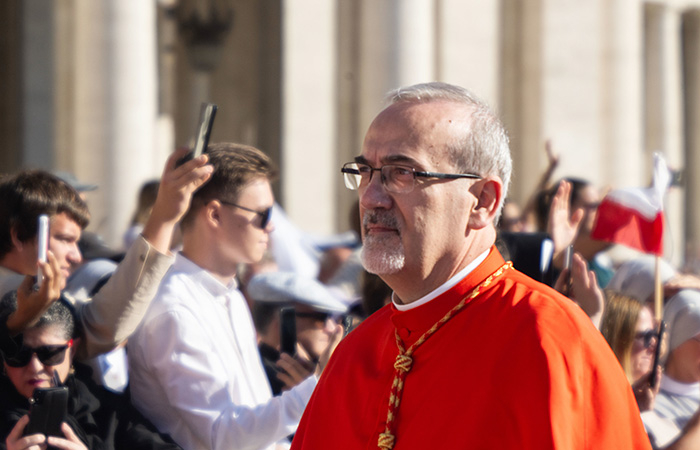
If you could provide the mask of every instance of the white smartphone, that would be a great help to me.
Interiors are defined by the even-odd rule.
[[[47,215],[44,214],[39,216],[38,221],[38,231],[37,235],[38,243],[38,261],[42,263],[47,262],[47,257],[49,234],[49,219]],[[43,275],[40,266],[37,273],[37,279],[36,283],[39,287],[43,280]]]

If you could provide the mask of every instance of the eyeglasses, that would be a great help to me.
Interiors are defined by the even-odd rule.
[[[648,331],[638,332],[635,335],[635,339],[643,343],[643,348],[651,348],[652,344],[656,342],[657,336],[656,332],[653,330],[646,330]]]
[[[375,171],[381,172],[381,180],[384,187],[388,192],[400,194],[411,192],[414,187],[416,177],[447,179],[457,179],[461,178],[478,179],[483,178],[476,174],[452,174],[421,171],[417,171],[413,168],[408,166],[389,164],[378,168],[374,168],[369,165],[361,163],[352,162],[343,164],[341,171],[344,175],[345,186],[351,190],[357,190],[361,187],[366,187],[370,182]]]
[[[8,366],[17,368],[26,366],[31,361],[32,355],[36,354],[38,359],[43,365],[50,366],[55,366],[60,364],[64,361],[67,349],[73,345],[73,340],[71,339],[66,345],[51,345],[36,347],[30,347],[22,346],[16,354],[10,357],[5,356],[5,362]]]
[[[241,206],[237,204],[219,199],[219,202],[225,205],[236,207],[246,211],[255,213],[261,217],[261,220],[259,228],[264,230],[266,228],[270,221],[272,211],[272,207],[269,207],[262,211],[258,211],[245,207]]]

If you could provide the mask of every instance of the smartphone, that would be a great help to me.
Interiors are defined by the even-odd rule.
[[[60,387],[40,388],[35,389],[30,403],[29,422],[25,428],[24,435],[28,435],[40,433],[49,436],[65,437],[61,429],[61,424],[66,421],[68,398],[69,394],[67,386],[58,386]]]
[[[37,235],[38,245],[38,261],[44,264],[47,260],[49,225],[49,217],[45,214],[43,214],[38,217],[38,231]],[[43,275],[40,267],[39,267],[36,280],[36,285],[40,286],[43,281]]]
[[[296,316],[294,307],[285,307],[280,310],[280,316],[281,332],[280,336],[281,342],[281,352],[289,354],[291,356],[295,356],[296,352]]]
[[[215,116],[218,109],[217,105],[210,103],[202,103],[200,110],[199,120],[195,132],[195,142],[192,151],[178,161],[178,166],[192,159],[196,158],[206,151],[209,141]]]
[[[569,245],[565,250],[564,261],[564,270],[568,271],[564,285],[564,290],[563,294],[568,296],[571,292],[572,280],[572,275],[571,270],[573,254],[574,254],[573,245]]]
[[[655,351],[651,374],[649,378],[649,383],[652,388],[655,388],[658,382],[657,375],[657,369],[660,364],[660,357],[662,349],[662,345],[664,342],[664,337],[666,330],[666,322],[661,321],[659,327],[659,331],[657,339],[657,343]]]

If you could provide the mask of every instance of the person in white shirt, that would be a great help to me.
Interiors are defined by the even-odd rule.
[[[207,154],[214,169],[211,179],[194,195],[191,208],[182,221],[183,248],[163,282],[142,324],[129,340],[128,351],[132,399],[137,408],[163,432],[170,434],[178,444],[187,449],[269,449],[294,431],[331,351],[340,339],[342,327],[338,326],[327,351],[311,377],[303,365],[288,355],[284,355],[278,365],[291,377],[289,384],[296,385],[279,397],[272,397],[257,349],[256,336],[248,305],[238,289],[235,278],[238,265],[259,262],[268,248],[269,236],[273,229],[270,214],[274,200],[270,183],[276,173],[269,158],[254,147],[223,143],[209,146]]]

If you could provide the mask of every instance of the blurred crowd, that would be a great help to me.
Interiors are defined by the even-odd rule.
[[[177,150],[167,162],[161,179],[144,183],[122,248],[111,248],[89,229],[89,191],[101,187],[82,183],[70,174],[30,170],[4,175],[0,181],[0,345],[3,357],[0,448],[14,450],[28,448],[234,448],[238,449],[289,448],[303,414],[338,344],[375,315],[397,307],[389,285],[363,267],[360,204],[349,211],[348,233],[318,236],[300,229],[274,200],[270,186],[278,174],[270,159],[258,149],[238,144],[212,144],[205,155],[179,165],[178,161],[188,150]],[[523,205],[506,198],[496,229],[495,247],[515,269],[550,287],[540,288],[550,296],[553,288],[581,309],[607,344],[629,383],[621,389],[632,392],[652,448],[700,448],[700,278],[652,256],[631,252],[615,254],[615,245],[591,237],[603,188],[579,178],[554,179],[560,156],[549,142],[544,146],[549,162],[534,192]],[[28,432],[39,389],[67,387],[68,399],[61,414],[60,432]],[[38,261],[37,218],[44,213],[50,217],[47,261]],[[658,277],[661,288],[661,316],[654,310]],[[385,171],[369,168],[384,180]],[[332,434],[324,438],[335,448]]]

